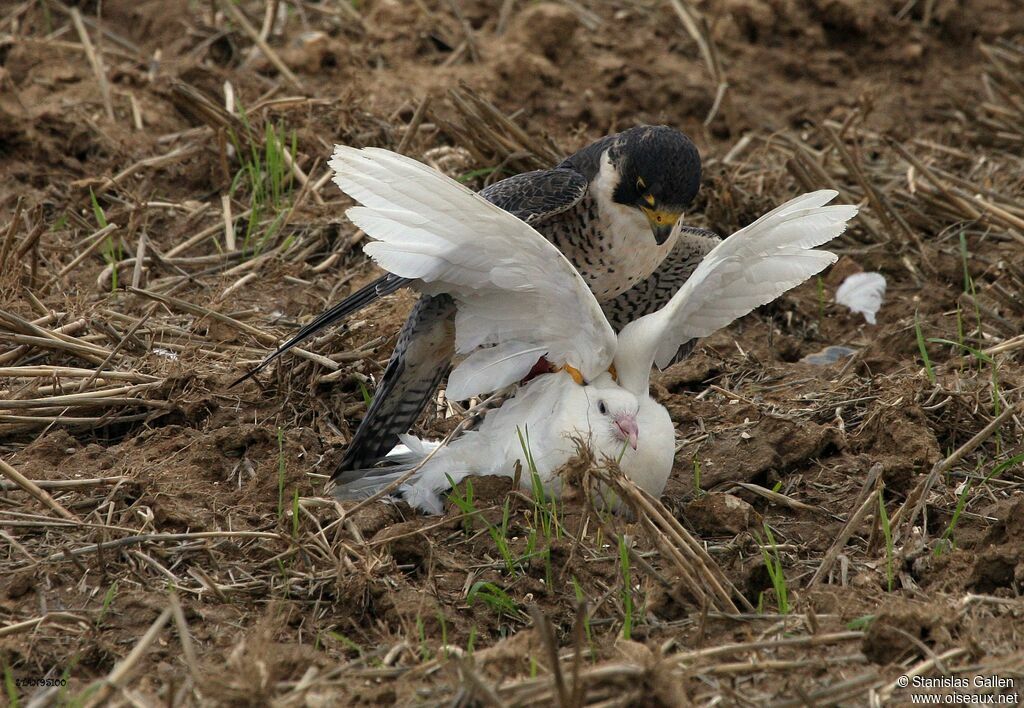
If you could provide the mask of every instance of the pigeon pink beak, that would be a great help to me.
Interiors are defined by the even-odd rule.
[[[631,447],[636,451],[638,444],[638,428],[635,416],[631,415],[622,415],[615,420],[615,424],[618,429],[621,439],[628,441]]]

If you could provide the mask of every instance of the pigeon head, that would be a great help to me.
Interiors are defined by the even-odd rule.
[[[624,131],[608,151],[608,158],[618,178],[612,193],[613,202],[640,210],[646,218],[657,244],[662,246],[669,237],[673,226],[695,197],[701,182],[701,161],[696,146],[685,134],[666,126],[649,126],[643,125]]]
[[[627,442],[633,450],[637,449],[639,434],[637,419],[639,401],[635,395],[618,386],[606,373],[596,381],[587,387],[591,410],[589,417],[594,434],[605,438],[615,448]]]

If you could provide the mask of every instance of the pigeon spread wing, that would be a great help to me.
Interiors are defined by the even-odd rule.
[[[381,149],[338,146],[330,163],[339,187],[362,205],[346,212],[350,219],[374,239],[363,250],[386,271],[420,282],[420,289],[430,294],[449,293],[459,306],[456,321],[456,352],[469,355],[452,373],[448,385],[449,397],[459,400],[495,390],[525,377],[542,355],[556,366],[568,364],[578,369],[588,380],[602,373],[611,362],[615,347],[615,334],[585,282],[557,248],[523,222],[448,177],[412,159]]]
[[[837,237],[857,211],[856,206],[844,205],[824,206],[838,194],[832,190],[822,190],[798,197],[775,209],[729,237],[707,255],[684,285],[661,310],[636,320],[621,331],[615,365],[624,386],[633,391],[647,391],[651,364],[668,365],[681,344],[691,339],[707,336],[803,282],[835,261],[836,255],[815,248]]]

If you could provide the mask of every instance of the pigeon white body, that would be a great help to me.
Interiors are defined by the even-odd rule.
[[[489,414],[478,430],[466,433],[425,461],[427,445],[407,437],[403,463],[393,470],[375,471],[338,489],[342,496],[376,491],[420,463],[421,468],[402,490],[412,505],[435,514],[441,510],[440,493],[469,474],[513,474],[517,460],[528,470],[519,432],[529,430],[529,452],[549,494],[561,489],[555,471],[575,453],[574,435],[588,442],[597,456],[620,457],[623,472],[654,497],[662,494],[674,458],[674,429],[667,411],[648,395],[651,365],[667,366],[682,343],[708,335],[798,285],[836,260],[835,254],[815,249],[842,233],[856,206],[825,206],[837,193],[828,189],[795,198],[732,235],[709,253],[684,285],[661,310],[629,323],[617,336],[585,282],[565,257],[534,229],[449,178],[414,160],[382,149],[337,147],[331,163],[338,186],[362,205],[348,209],[348,217],[374,240],[363,248],[383,269],[415,281],[423,292],[449,295],[456,301],[456,353],[465,357],[449,376],[447,397],[458,400],[489,393],[523,380],[542,356],[561,372],[543,375],[520,387],[514,397]],[[569,370],[575,370],[587,385],[576,384]],[[607,373],[614,363],[617,381]]]
[[[674,428],[663,406],[645,406],[636,396],[617,385],[607,374],[588,386],[579,386],[567,373],[539,376],[523,386],[499,408],[488,414],[478,429],[466,432],[435,452],[438,443],[403,435],[404,444],[387,456],[396,465],[383,474],[365,477],[346,485],[345,496],[358,496],[360,492],[376,490],[400,477],[434,453],[415,476],[398,490],[409,504],[427,513],[439,513],[443,510],[442,493],[469,475],[511,476],[519,464],[523,489],[531,491],[534,471],[547,492],[558,496],[563,482],[555,473],[577,453],[577,440],[587,444],[596,456],[617,459],[624,470],[636,470],[635,481],[653,494],[659,494],[671,470],[672,457],[658,441],[673,438]],[[623,438],[613,422],[619,413],[636,419],[639,430],[636,450]],[[609,415],[591,415],[602,401]]]

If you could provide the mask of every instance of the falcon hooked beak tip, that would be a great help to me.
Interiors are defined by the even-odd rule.
[[[615,425],[618,431],[618,437],[624,441],[628,441],[633,450],[636,450],[638,445],[638,428],[635,416],[624,414],[615,419]]]
[[[663,209],[640,207],[648,221],[656,242],[659,246],[664,244],[669,237],[676,223],[681,215],[682,212]]]

